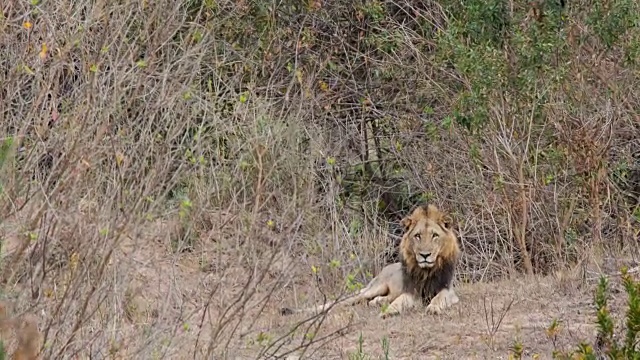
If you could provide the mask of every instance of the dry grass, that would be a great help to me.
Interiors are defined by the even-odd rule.
[[[380,354],[382,337],[389,339],[392,358],[505,354],[517,331],[523,330],[533,351],[549,353],[540,329],[555,316],[567,316],[567,329],[587,339],[591,315],[586,312],[589,288],[573,289],[574,274],[555,279],[548,274],[591,271],[607,257],[635,258],[640,231],[640,184],[637,68],[624,62],[620,52],[633,46],[632,39],[608,51],[588,24],[585,7],[573,8],[566,28],[588,40],[565,48],[563,82],[534,89],[539,97],[527,103],[524,89],[515,101],[509,89],[491,89],[483,110],[489,115],[479,136],[450,118],[477,80],[462,69],[437,34],[452,22],[442,4],[405,1],[328,2],[204,1],[42,1],[0,2],[0,190],[0,299],[14,304],[16,320],[8,320],[17,336],[7,336],[14,357],[52,359],[99,358],[189,359],[282,357],[308,348],[311,358],[343,358],[357,346],[357,332],[362,329],[365,353]],[[422,316],[379,321],[371,308],[306,319],[282,318],[276,313],[281,304],[312,303],[354,289],[396,256],[397,220],[417,203],[429,200],[455,216],[464,254],[456,284],[461,286],[461,307],[442,318]],[[494,295],[494,306],[516,299],[498,326],[490,326],[491,346],[486,345],[482,298]],[[521,284],[522,272],[544,280],[538,289]],[[517,13],[525,13],[523,1],[514,3]],[[515,57],[507,48],[496,59]]]

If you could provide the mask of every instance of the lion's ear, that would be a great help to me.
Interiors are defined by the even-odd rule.
[[[402,218],[400,222],[404,227],[405,231],[409,229],[412,226],[413,220],[411,217],[412,216],[407,216],[403,218]]]
[[[453,218],[449,215],[442,215],[441,220],[442,224],[446,229],[451,230],[452,230],[453,224]]]
[[[439,221],[442,217],[442,212],[434,205],[430,204],[425,207],[427,208],[420,208],[426,217],[427,217],[435,221]]]

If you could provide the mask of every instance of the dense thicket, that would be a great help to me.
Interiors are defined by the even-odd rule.
[[[3,180],[5,214],[30,202],[42,211],[32,213],[35,225],[54,203],[58,212],[82,201],[95,212],[119,219],[149,220],[149,208],[178,208],[180,221],[188,219],[181,241],[210,232],[215,221],[204,215],[213,211],[252,215],[275,229],[295,228],[304,234],[293,243],[294,253],[314,255],[327,262],[358,253],[369,259],[383,248],[392,253],[398,219],[419,201],[432,201],[455,216],[465,255],[463,277],[474,280],[501,275],[506,271],[544,272],[559,265],[578,261],[595,246],[607,250],[636,252],[640,224],[640,125],[638,110],[639,7],[633,0],[559,2],[551,1],[319,1],[190,1],[176,3],[168,1],[25,2],[4,4],[1,31],[0,120],[6,145]],[[374,231],[388,231],[390,241],[371,247],[343,240],[367,237]]]

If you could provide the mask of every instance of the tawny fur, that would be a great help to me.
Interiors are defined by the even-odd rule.
[[[433,205],[419,207],[401,221],[406,229],[400,244],[401,262],[389,264],[361,291],[344,299],[301,309],[282,308],[282,315],[305,312],[322,312],[327,311],[337,305],[352,305],[367,301],[369,305],[378,305],[389,304],[388,308],[380,316],[385,317],[402,313],[422,303],[427,304],[427,312],[437,314],[459,301],[452,287],[456,266],[460,256],[460,250],[456,236],[450,228],[450,220]]]

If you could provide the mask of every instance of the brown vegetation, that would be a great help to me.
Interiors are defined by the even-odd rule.
[[[312,343],[315,350],[351,329],[354,324],[323,318],[283,320],[275,313],[281,303],[316,303],[362,286],[387,263],[396,261],[402,219],[418,202],[432,202],[453,216],[462,251],[456,284],[471,294],[488,282],[511,283],[525,274],[547,278],[582,278],[582,286],[611,259],[635,261],[640,235],[640,130],[638,80],[638,3],[628,0],[591,4],[546,1],[531,18],[529,1],[450,1],[209,1],[105,1],[31,0],[0,3],[0,300],[11,299],[17,313],[37,314],[42,336],[40,351],[42,359],[90,358],[207,358],[284,356]]]

